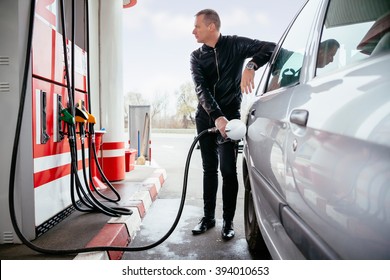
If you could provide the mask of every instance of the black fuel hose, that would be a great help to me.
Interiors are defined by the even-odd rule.
[[[40,247],[25,238],[19,228],[15,216],[15,211],[13,202],[12,207],[10,202],[10,207],[11,217],[15,231],[24,244],[31,249],[44,254],[52,254],[57,255],[74,254],[90,252],[103,251],[119,251],[123,252],[138,251],[142,251],[151,249],[159,245],[169,238],[176,228],[180,220],[184,207],[186,198],[188,181],[189,169],[192,155],[195,147],[201,137],[208,133],[215,133],[218,131],[214,128],[202,131],[194,140],[192,144],[189,149],[186,161],[183,180],[181,199],[177,214],[175,219],[172,225],[166,234],[161,238],[157,241],[151,244],[145,246],[135,247],[106,246],[100,246],[84,248],[64,249],[61,250],[57,249],[49,249]],[[10,201],[14,199],[13,195],[14,191],[14,185],[10,186]],[[12,169],[15,169],[15,166],[12,166]]]
[[[107,178],[104,173],[98,161],[98,156],[96,151],[95,134],[94,128],[94,124],[89,124],[89,132],[88,130],[89,136],[88,147],[90,148],[88,149],[89,155],[89,166],[92,166],[92,160],[93,160],[98,170],[101,177],[104,182],[116,196],[116,199],[110,198],[105,195],[99,191],[99,190],[95,185],[93,181],[93,176],[91,168],[89,168],[89,179],[91,183],[91,185],[95,191],[97,195],[98,195],[102,198],[112,202],[116,202],[120,201],[121,198],[119,193],[118,192]],[[92,158],[92,152],[93,154],[93,159]]]
[[[207,133],[215,133],[218,131],[214,128],[205,130],[199,134],[194,140],[188,152],[184,173],[183,185],[180,205],[175,219],[171,227],[165,235],[157,241],[151,244],[145,246],[137,247],[101,246],[83,248],[61,249],[51,249],[38,246],[25,237],[20,228],[16,217],[15,204],[15,183],[16,167],[23,114],[27,90],[27,86],[30,63],[30,56],[31,52],[33,28],[35,9],[35,0],[31,0],[29,27],[25,66],[22,84],[16,128],[12,153],[9,184],[9,208],[11,221],[16,234],[21,241],[28,247],[33,250],[43,254],[56,255],[66,255],[90,252],[105,251],[120,251],[124,252],[133,251],[142,251],[151,249],[163,243],[172,234],[179,222],[184,208],[187,190],[189,168],[193,151],[200,138]]]
[[[102,198],[112,202],[118,202],[121,198],[118,192],[111,183],[106,177],[98,161],[98,158],[96,153],[95,138],[94,124],[90,122],[88,131],[89,137],[88,145],[89,159],[89,166],[92,166],[92,159],[98,169],[100,175],[104,182],[117,198],[113,199],[108,197],[101,193],[97,187],[94,184],[92,177],[92,171],[89,167],[89,177],[91,184],[97,195],[98,195]],[[91,69],[90,62],[90,49],[89,16],[89,2],[85,0],[85,32],[86,36],[85,45],[87,57],[87,93],[88,91],[87,97],[89,113],[92,114],[91,101],[91,96],[92,92],[90,80]],[[93,152],[94,158],[91,157]]]
[[[84,147],[82,147],[83,175],[84,175],[86,190],[84,189],[78,174],[78,168],[76,132],[76,127],[74,123],[68,123],[68,134],[71,157],[71,176],[70,180],[71,194],[71,199],[73,207],[77,210],[83,212],[100,212],[112,217],[118,217],[121,215],[130,215],[133,213],[130,209],[119,207],[110,207],[105,205],[97,199],[95,197],[90,190],[86,177],[84,160],[85,161]],[[67,81],[67,87],[70,111],[70,113],[74,118],[75,114],[74,104],[75,92],[75,42],[75,1],[72,0],[72,30],[71,34],[72,38],[72,44],[71,59],[72,63],[71,71],[69,71],[69,67],[67,59],[67,53],[66,44],[67,32],[65,24],[65,17],[64,0],[60,0],[60,11],[63,36],[63,48],[65,67],[65,74]],[[75,194],[77,194],[78,200],[81,206],[78,205]],[[114,192],[117,196],[119,202],[120,198],[118,193]],[[69,78],[70,74],[72,77],[71,82]],[[113,187],[109,184],[112,191]],[[98,195],[102,196],[99,191]],[[98,165],[97,158],[95,159]],[[112,202],[113,200],[107,199]],[[80,131],[80,137],[81,135],[81,129]],[[89,34],[88,29],[87,32]],[[92,179],[91,182],[93,184]]]

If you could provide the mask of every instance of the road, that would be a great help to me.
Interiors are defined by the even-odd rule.
[[[169,238],[159,246],[147,251],[137,252],[126,252],[123,257],[124,260],[136,259],[153,260],[189,259],[204,260],[251,260],[252,258],[247,248],[244,232],[243,214],[244,192],[241,169],[242,158],[240,153],[238,160],[238,170],[240,187],[235,221],[236,237],[229,241],[221,240],[222,212],[221,187],[219,187],[216,214],[216,227],[201,235],[193,236],[191,230],[197,224],[203,213],[202,186],[202,171],[200,150],[195,149],[192,155],[188,178],[188,187],[185,206],[178,226]],[[168,231],[174,220],[179,206],[182,191],[185,163],[189,149],[194,139],[194,134],[152,133],[152,161],[166,170],[167,178],[159,194],[158,198],[149,209],[135,238],[129,246],[144,246],[159,240]]]

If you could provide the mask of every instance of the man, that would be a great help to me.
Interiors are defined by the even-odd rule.
[[[267,92],[276,89],[297,83],[300,77],[300,73],[304,57],[302,53],[298,52],[290,51],[282,48],[277,55],[277,57],[273,67],[272,73],[272,77],[268,86]],[[334,57],[339,49],[340,45],[337,40],[333,39],[329,39],[320,43],[317,58],[317,62],[316,66],[318,69],[322,69],[326,67],[329,63],[333,62]]]
[[[323,68],[333,61],[335,55],[340,47],[340,45],[337,40],[333,39],[329,39],[320,43],[320,45],[317,58],[317,68]]]
[[[240,108],[242,97],[241,92],[250,93],[254,88],[254,78],[256,70],[268,62],[275,47],[274,43],[267,42],[236,36],[222,36],[220,32],[221,21],[218,14],[214,10],[206,9],[195,14],[195,26],[193,33],[198,43],[204,44],[191,54],[191,71],[199,103],[196,114],[196,122],[197,132],[214,127],[218,128],[219,134],[207,134],[199,140],[203,165],[203,184],[204,216],[196,227],[192,230],[193,234],[200,234],[215,226],[215,217],[216,197],[218,185],[218,166],[219,162],[222,176],[223,219],[222,238],[227,241],[234,237],[233,219],[235,214],[238,189],[238,183],[236,166],[237,148],[237,142],[229,141],[225,132],[225,128],[228,120],[240,118]],[[243,64],[246,58],[250,59],[243,72]]]

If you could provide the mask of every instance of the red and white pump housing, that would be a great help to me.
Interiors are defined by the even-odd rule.
[[[70,193],[70,151],[67,137],[61,133],[62,125],[59,116],[60,105],[66,109],[69,101],[65,76],[65,68],[59,12],[59,0],[37,0],[36,5],[31,62],[31,70],[28,86],[18,154],[15,188],[15,202],[18,222],[24,235],[31,240],[47,231],[58,220],[69,214],[71,204]],[[108,1],[89,1],[90,70],[90,89],[87,82],[88,76],[87,69],[88,57],[86,52],[85,19],[85,1],[75,1],[76,9],[75,66],[75,97],[74,103],[82,102],[89,112],[93,113],[97,121],[95,130],[105,128],[104,140],[102,145],[103,153],[101,164],[107,178],[111,181],[123,180],[125,176],[125,159],[124,118],[122,79],[122,8],[135,5],[136,1],[112,0]],[[30,2],[22,0],[1,0],[0,5],[0,92],[0,111],[2,138],[0,149],[2,160],[0,167],[0,243],[19,243],[13,229],[9,214],[8,195],[10,166],[25,59]],[[69,66],[72,47],[70,36],[71,29],[70,15],[67,15],[67,51]],[[81,152],[78,144],[79,173],[81,177]],[[66,7],[66,12],[70,14],[70,7]],[[88,94],[90,98],[92,104],[88,104]],[[69,5],[72,1],[63,1]]]

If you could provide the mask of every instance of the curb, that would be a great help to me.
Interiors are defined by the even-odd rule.
[[[163,169],[156,169],[151,177],[146,179],[141,183],[143,187],[137,192],[131,196],[124,207],[132,210],[133,214],[129,216],[123,216],[116,218],[111,218],[108,222],[86,246],[87,247],[106,246],[114,246],[127,247],[135,237],[137,232],[140,228],[141,222],[149,208],[156,199],[161,188],[166,179],[166,171]],[[124,253],[120,251],[106,251],[102,252],[80,253],[73,260],[120,260]]]

